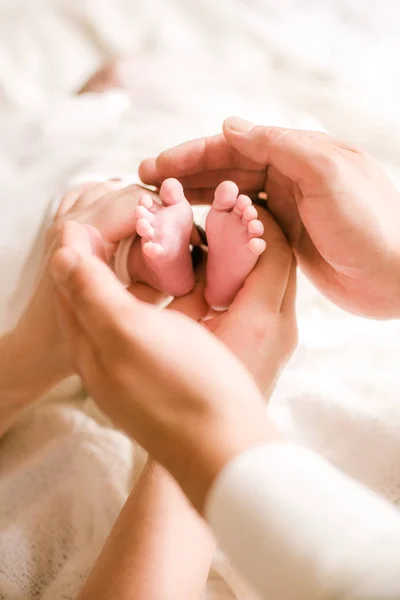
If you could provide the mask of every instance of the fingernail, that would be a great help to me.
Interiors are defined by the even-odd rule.
[[[78,254],[72,250],[67,248],[63,248],[58,251],[53,260],[51,264],[51,273],[54,280],[57,285],[61,286],[65,283],[76,268],[78,264]]]
[[[228,117],[224,123],[224,127],[229,129],[232,131],[239,133],[244,133],[249,131],[254,128],[253,124],[247,121],[237,117]]]

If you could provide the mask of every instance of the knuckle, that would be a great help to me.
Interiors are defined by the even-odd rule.
[[[271,143],[275,143],[279,138],[281,134],[279,129],[275,127],[258,125],[253,129],[253,136],[258,140],[259,144],[265,145],[269,145]]]
[[[82,269],[79,265],[70,276],[67,282],[68,289],[71,301],[76,307],[84,307],[92,301],[91,286],[91,281],[92,277],[91,274]]]
[[[344,170],[346,161],[342,154],[338,151],[336,147],[328,146],[322,151],[318,152],[317,157],[316,155],[314,166],[316,174],[325,180],[331,182],[336,181],[341,178]]]
[[[269,140],[274,137],[274,134],[277,129],[277,128],[270,126],[256,125],[253,130],[253,131],[255,135],[256,133],[257,137],[264,138]]]
[[[258,141],[261,146],[267,146],[275,145],[279,144],[282,139],[288,135],[293,135],[294,131],[292,130],[274,126],[265,126],[259,125],[254,128],[253,134]]]

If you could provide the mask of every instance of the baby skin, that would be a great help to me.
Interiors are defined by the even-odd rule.
[[[190,292],[195,283],[195,278],[189,246],[193,228],[193,214],[191,206],[185,197],[181,184],[176,179],[168,179],[162,184],[159,195],[160,203],[156,202],[150,195],[145,193],[140,198],[136,212],[137,222],[136,227],[139,237],[133,243],[128,255],[128,271],[132,280],[140,280],[174,297],[182,296]],[[263,235],[263,226],[249,197],[239,194],[239,190],[233,182],[225,181],[219,185],[215,192],[215,197],[206,221],[206,232],[208,243],[208,256],[206,278],[205,298],[210,307],[216,310],[223,310],[228,307],[242,286],[246,278],[253,269],[259,257],[265,249],[267,243],[259,237]]]

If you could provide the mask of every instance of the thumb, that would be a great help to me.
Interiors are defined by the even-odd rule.
[[[315,165],[320,157],[328,155],[332,145],[331,138],[324,133],[289,129],[267,126],[257,126],[236,117],[230,117],[223,123],[223,133],[229,144],[244,156],[260,164],[273,166],[285,176],[295,182],[315,173]]]
[[[120,339],[129,328],[129,324],[143,318],[143,304],[135,299],[127,292],[107,265],[83,247],[79,249],[65,245],[54,253],[51,265],[53,279],[57,290],[61,293],[71,313],[79,324],[82,331],[98,346],[103,347],[109,343],[115,347],[116,338]]]

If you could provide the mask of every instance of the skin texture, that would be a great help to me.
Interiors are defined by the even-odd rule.
[[[214,186],[226,179],[234,181],[242,192],[254,197],[263,191],[268,197],[268,207],[284,231],[291,244],[299,264],[310,278],[328,298],[347,310],[373,318],[399,318],[400,311],[400,198],[394,187],[373,158],[361,150],[322,133],[258,126],[232,117],[225,122],[222,134],[189,142],[160,154],[156,159],[148,159],[142,163],[140,172],[143,182],[159,185],[166,177],[177,177],[184,187],[188,199],[194,203],[210,203]]]

